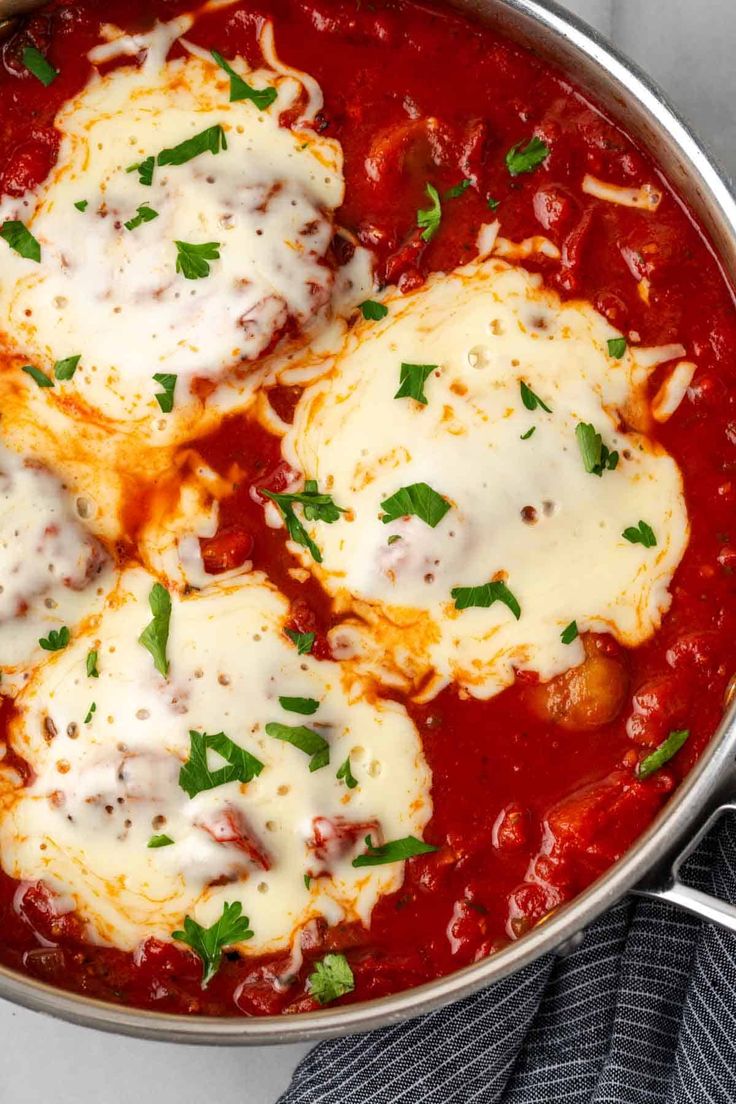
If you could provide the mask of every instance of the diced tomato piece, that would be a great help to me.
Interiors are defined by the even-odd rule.
[[[251,533],[242,527],[235,525],[224,528],[212,537],[200,539],[200,549],[205,572],[209,574],[216,575],[242,566],[250,558],[254,545],[254,539]]]

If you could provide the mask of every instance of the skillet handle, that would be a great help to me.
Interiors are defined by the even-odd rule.
[[[684,884],[679,877],[680,869],[685,861],[725,813],[736,811],[736,798],[721,797],[709,810],[703,823],[684,847],[673,856],[669,855],[631,892],[639,896],[672,904],[698,917],[736,933],[736,906]],[[733,796],[736,791],[733,778],[727,788]]]

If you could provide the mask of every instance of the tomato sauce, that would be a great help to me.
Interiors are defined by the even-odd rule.
[[[257,35],[264,17],[273,19],[279,56],[318,79],[326,101],[316,125],[345,150],[346,198],[337,220],[376,254],[379,277],[407,291],[435,272],[472,260],[479,225],[499,217],[503,236],[516,241],[542,233],[560,248],[562,261],[536,256],[525,263],[564,296],[585,296],[623,332],[635,330],[645,345],[680,341],[699,366],[687,397],[657,435],[683,471],[692,531],[689,547],[672,584],[673,603],[660,631],[644,646],[627,652],[603,637],[590,646],[615,664],[625,694],[614,716],[580,731],[560,726],[531,707],[529,676],[489,702],[465,700],[452,688],[427,705],[407,705],[422,737],[433,780],[434,814],[424,836],[440,850],[408,861],[402,889],[378,902],[370,928],[315,926],[308,934],[304,966],[286,991],[271,984],[287,957],[245,958],[231,952],[205,993],[199,988],[199,962],[182,948],[149,940],[134,956],[86,944],[75,915],[55,916],[41,888],[20,886],[0,873],[0,958],[8,965],[68,989],[133,1005],[171,1012],[249,1015],[310,1010],[316,1006],[304,987],[313,961],[331,949],[346,953],[356,979],[355,991],[342,1001],[362,1000],[426,981],[493,953],[587,886],[623,854],[654,816],[713,734],[736,663],[736,322],[732,294],[705,239],[649,158],[565,78],[532,55],[459,15],[420,3],[334,0],[251,0],[201,16],[189,37],[208,48],[259,62]],[[100,6],[92,0],[76,0],[21,21],[0,47],[0,192],[16,196],[43,179],[57,154],[54,112],[91,74],[86,52],[99,40]],[[294,629],[317,632],[316,656],[330,655],[325,634],[333,622],[329,601],[315,581],[296,582],[283,531],[265,528],[256,489],[284,486],[278,441],[245,416],[228,418],[195,447],[216,470],[236,479],[233,494],[221,504],[220,533],[202,546],[205,565],[215,572],[249,561],[269,575],[290,600]],[[656,214],[590,200],[579,187],[586,172],[623,187],[657,182],[665,194]],[[187,9],[181,0],[108,0],[104,19],[133,31]],[[415,221],[429,181],[442,193],[468,177],[478,182],[444,204],[441,230],[428,244],[421,240]],[[546,163],[534,172],[513,179],[505,168],[505,153],[535,133],[552,149]],[[643,755],[677,728],[689,728],[691,738],[674,760],[644,780],[635,770]],[[27,74],[18,58],[29,42],[43,51],[62,75],[47,89]],[[289,419],[299,392],[291,389],[270,396],[281,417]],[[636,285],[649,280],[648,305]]]

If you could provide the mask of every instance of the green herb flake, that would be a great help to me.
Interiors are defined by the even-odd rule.
[[[138,640],[152,655],[155,667],[165,678],[168,674],[169,664],[166,654],[169,632],[172,605],[169,593],[164,586],[156,581],[151,590],[149,596],[149,604],[153,617],[151,621],[141,634]]]
[[[132,231],[144,223],[150,222],[159,217],[158,212],[153,209],[147,204],[140,204],[137,209],[137,214],[132,218],[123,224],[128,231]]]
[[[304,874],[303,878],[304,884],[306,889],[309,889],[311,884],[312,879],[310,875]]]
[[[58,361],[54,365],[54,374],[56,379],[60,381],[70,380],[74,375],[81,359],[81,353]]]
[[[338,769],[336,773],[336,777],[339,781],[343,781],[348,789],[354,789],[359,785],[351,770],[350,757],[348,756]]]
[[[394,494],[381,502],[381,509],[385,511],[381,517],[382,522],[386,524],[407,516],[417,516],[431,528],[435,528],[450,509],[450,504],[427,484],[421,482],[401,488]]]
[[[605,470],[614,471],[619,461],[619,455],[617,451],[610,452],[607,446],[603,444],[601,436],[590,423],[578,423],[576,430],[576,437],[586,472],[601,477]]]
[[[657,546],[657,540],[651,526],[641,519],[636,527],[628,527],[623,531],[622,535],[624,539],[633,544],[640,544],[645,548],[651,548]]]
[[[524,147],[523,141],[516,144],[506,154],[506,165],[511,176],[515,177],[522,174],[530,173],[540,166],[550,153],[549,147],[535,135]]]
[[[174,240],[177,251],[176,272],[188,279],[201,279],[210,275],[210,261],[220,260],[220,242],[209,242],[197,244]]]
[[[425,209],[418,209],[416,219],[417,227],[423,228],[421,238],[426,242],[430,241],[438,231],[440,225],[442,214],[440,198],[437,189],[427,182],[425,189],[427,195],[430,200],[430,206]]]
[[[277,493],[262,488],[258,491],[275,503],[282,515],[290,538],[300,545],[307,548],[315,562],[322,563],[322,557],[319,549],[309,536],[303,524],[295,512],[295,505],[302,505],[305,519],[311,521],[320,521],[331,524],[338,520],[341,514],[346,512],[343,508],[336,506],[331,495],[319,493],[317,482],[313,480],[307,480],[303,491],[295,493]]]
[[[393,534],[388,537],[387,544],[390,546],[403,538],[398,534]]]
[[[627,348],[627,342],[625,338],[621,337],[607,340],[608,355],[616,359],[620,359],[625,355]]]
[[[388,313],[388,308],[381,303],[371,300],[366,300],[359,304],[359,308],[365,320],[374,321],[381,321]]]
[[[531,438],[534,433],[536,429],[536,426],[532,426],[528,431],[520,436],[520,440],[525,441]]]
[[[88,200],[84,199],[86,200],[81,200],[74,203],[74,206],[78,211],[83,212],[87,209],[88,205]]]
[[[539,408],[548,413],[552,413],[551,408],[522,380],[520,380],[520,388],[521,398],[524,406],[528,411],[533,411]]]
[[[227,150],[227,142],[224,129],[221,125],[217,124],[186,140],[173,147],[162,150],[156,159],[158,166],[177,166],[185,163],[207,152],[216,155],[221,151]]]
[[[176,842],[169,836],[165,834],[152,835],[147,844],[147,848],[151,849],[155,849],[172,845]]]
[[[285,628],[285,633],[292,641],[296,645],[298,655],[302,655],[311,653],[315,640],[316,633],[312,632],[302,633],[296,630]]]
[[[22,52],[22,62],[26,69],[30,72],[46,87],[52,84],[60,73],[49,62],[45,56],[34,46],[26,46]]]
[[[99,672],[97,664],[98,662],[98,651],[93,649],[88,652],[86,659],[86,672],[88,677],[97,678],[99,677]]]
[[[320,1005],[325,1005],[353,991],[355,987],[354,975],[347,960],[343,954],[327,954],[321,961],[315,963],[314,969],[308,978],[308,988],[311,995]]]
[[[63,626],[58,630],[50,630],[47,638],[39,638],[39,644],[43,650],[54,652],[62,650],[67,647],[70,641],[70,632],[67,626]]]
[[[575,641],[579,635],[579,631],[575,619],[566,626],[566,627],[562,632],[560,636],[561,642],[566,645],[569,645]]]
[[[290,744],[297,749],[310,756],[309,769],[311,773],[328,765],[330,760],[329,744],[320,734],[305,726],[291,726],[275,722],[269,722],[265,727],[265,734]]]
[[[84,719],[84,723],[87,724],[91,722],[93,716],[96,711],[96,704],[94,701],[90,706],[88,711]]]
[[[487,200],[487,205],[490,210],[494,211],[498,209],[500,205],[500,200],[496,199],[490,196]]]
[[[473,587],[459,587],[451,589],[451,595],[455,602],[455,609],[462,610],[475,607],[480,608],[488,608],[498,601],[507,606],[517,620],[521,617],[521,608],[517,599],[503,581],[495,581]]]
[[[189,757],[180,769],[178,783],[191,799],[201,792],[213,789],[233,781],[248,783],[260,774],[263,768],[263,763],[223,733],[210,734],[189,730],[190,744]],[[208,750],[215,751],[227,764],[211,770],[208,761]]]
[[[408,397],[424,405],[428,402],[424,390],[424,386],[429,376],[438,369],[438,365],[433,364],[429,365],[402,363],[400,370],[400,386],[394,397],[396,399]]]
[[[137,171],[139,175],[139,181],[142,186],[152,186],[155,164],[155,157],[152,155],[147,157],[142,161],[131,165],[127,167],[126,172],[131,173]]]
[[[172,939],[187,944],[198,956],[202,962],[202,973],[201,988],[205,989],[220,967],[224,948],[253,938],[253,934],[248,917],[242,915],[242,904],[239,902],[225,903],[221,917],[210,928],[205,928],[188,916],[184,918],[183,929],[172,932]]]
[[[21,370],[32,378],[37,385],[41,388],[50,388],[54,387],[54,381],[45,373],[40,369],[31,365],[24,365]]]
[[[4,222],[0,228],[0,236],[8,245],[11,249],[22,257],[38,263],[41,259],[41,248],[38,241],[20,220],[10,220]]]
[[[379,845],[373,845],[370,834],[364,838],[368,851],[352,860],[352,866],[356,868],[386,864],[405,860],[414,856],[432,853],[438,850],[437,846],[430,845],[412,836],[406,837]]]
[[[689,730],[676,730],[669,733],[668,737],[652,752],[643,759],[638,765],[636,773],[640,779],[646,778],[670,761],[686,742],[690,735]]]
[[[447,190],[444,195],[444,199],[448,200],[460,197],[472,184],[472,180],[465,178],[458,183]]]
[[[249,100],[260,110],[266,110],[277,98],[277,90],[271,87],[260,90],[255,89],[248,85],[244,79],[234,70],[221,54],[212,49],[211,55],[216,64],[227,74],[230,80],[229,102],[235,102]]]
[[[297,713],[303,715],[313,715],[318,709],[320,704],[318,700],[311,698],[279,696],[279,703],[284,710]]]
[[[169,373],[157,373],[153,375],[153,380],[162,387],[162,392],[155,393],[154,397],[163,413],[169,413],[173,410],[174,402],[174,396],[177,380],[177,375]]]

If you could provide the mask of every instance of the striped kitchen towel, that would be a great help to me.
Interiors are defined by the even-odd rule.
[[[549,956],[478,994],[425,1017],[367,1034],[321,1043],[301,1063],[279,1104],[536,1104],[736,1104],[736,936],[660,903],[624,900],[590,927],[578,948],[565,957]],[[736,824],[726,820],[687,863],[688,882],[728,900],[736,902]]]

